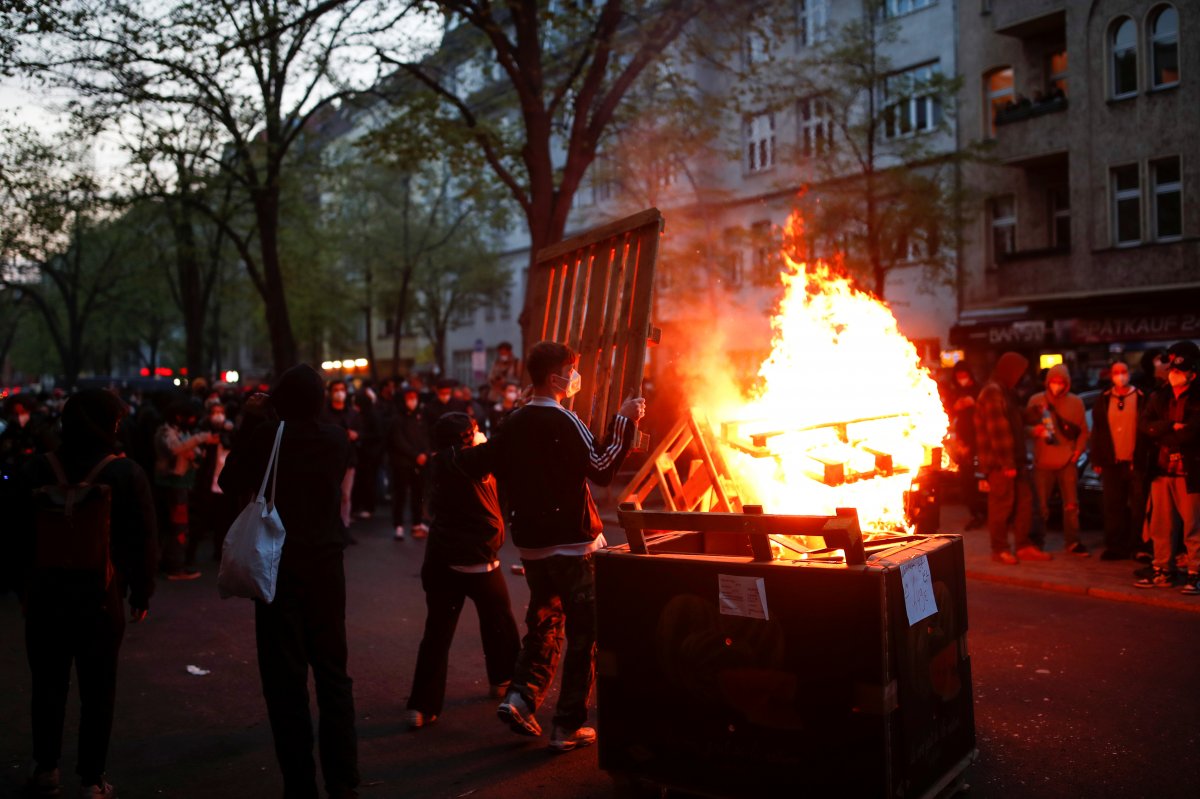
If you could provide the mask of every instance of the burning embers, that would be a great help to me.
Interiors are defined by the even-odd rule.
[[[785,251],[784,294],[772,322],[772,353],[759,369],[759,384],[751,395],[710,399],[699,407],[714,423],[743,503],[763,505],[765,512],[779,514],[834,514],[837,507],[856,507],[865,531],[891,532],[905,529],[905,495],[920,468],[938,456],[948,425],[934,379],[921,364],[915,346],[899,332],[895,317],[884,303],[858,290],[823,261],[811,265],[793,260]],[[794,237],[801,221],[793,214],[787,232]]]

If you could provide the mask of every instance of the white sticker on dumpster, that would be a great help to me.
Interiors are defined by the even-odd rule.
[[[938,609],[935,600],[928,561],[926,555],[902,563],[900,567],[903,590],[909,624],[911,626],[937,613]]]
[[[719,601],[720,614],[724,615],[739,616],[767,620],[769,616],[764,579],[760,577],[718,575]]]

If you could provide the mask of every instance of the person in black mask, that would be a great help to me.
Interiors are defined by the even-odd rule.
[[[26,644],[32,679],[32,713],[34,772],[28,789],[32,795],[57,796],[61,790],[59,773],[63,728],[72,664],[78,678],[80,711],[77,771],[81,781],[80,796],[89,799],[116,796],[104,775],[115,705],[118,655],[125,627],[123,599],[128,595],[132,622],[144,620],[155,585],[156,547],[156,519],[150,484],[145,472],[131,459],[113,456],[125,407],[115,394],[92,388],[70,397],[62,414],[62,445],[53,454],[35,457],[22,474],[14,514],[19,552],[13,553],[23,572],[19,591],[25,611]],[[97,569],[71,568],[47,560],[64,556],[62,539],[56,539],[49,553],[38,541],[37,527],[44,522],[36,492],[63,482],[108,487],[108,562]],[[87,541],[105,534],[99,527],[85,531]],[[81,500],[79,525],[86,514]]]
[[[352,683],[347,673],[347,648],[345,620],[344,528],[341,515],[341,485],[350,459],[350,441],[343,429],[317,421],[323,406],[323,380],[314,369],[302,363],[283,373],[270,396],[270,404],[285,425],[279,452],[275,504],[286,532],[273,603],[255,602],[256,641],[260,674],[286,798],[314,799],[318,796],[308,689],[308,671],[312,668],[319,711],[319,744],[323,778],[331,798],[355,797],[359,780]],[[278,424],[259,411],[267,399],[259,395],[248,402],[246,418],[263,420],[231,451],[218,483],[225,492],[244,499],[257,492],[267,467]]]

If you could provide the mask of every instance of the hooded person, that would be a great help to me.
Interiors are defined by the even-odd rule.
[[[1118,359],[1110,367],[1112,386],[1098,397],[1092,411],[1093,429],[1089,439],[1091,468],[1101,477],[1103,504],[1105,549],[1100,556],[1101,560],[1120,560],[1129,558],[1141,551],[1146,505],[1146,482],[1148,441],[1138,429],[1138,418],[1146,406],[1147,396],[1133,384],[1129,364]]]
[[[1087,447],[1089,432],[1085,407],[1081,399],[1070,391],[1071,381],[1069,370],[1062,363],[1048,369],[1045,379],[1045,390],[1031,396],[1025,413],[1034,442],[1033,475],[1039,516],[1044,527],[1048,519],[1050,498],[1056,488],[1062,498],[1064,538],[1064,552],[1085,558],[1090,554],[1079,538],[1078,461]]]
[[[951,421],[951,427],[954,437],[954,452],[958,466],[960,500],[969,510],[970,518],[965,527],[968,531],[984,525],[986,517],[986,502],[979,489],[975,474],[975,432],[974,423],[976,398],[981,390],[966,360],[960,360],[953,367],[950,384],[943,389],[943,401]]]
[[[286,796],[314,797],[318,795],[308,691],[308,674],[311,667],[315,683],[320,725],[319,746],[325,785],[331,797],[353,797],[359,780],[351,677],[347,673],[347,650],[345,620],[344,528],[340,512],[341,485],[350,457],[350,443],[343,429],[317,421],[324,403],[324,384],[320,374],[304,363],[283,373],[268,399],[259,394],[247,403],[247,418],[258,420],[256,428],[244,431],[243,445],[233,448],[218,481],[225,492],[244,499],[256,493],[266,470],[279,423],[284,425],[278,460],[275,505],[286,532],[273,603],[255,602],[256,638],[259,670]],[[260,412],[267,401],[273,407],[279,422]]]
[[[1028,368],[1030,362],[1017,352],[1005,352],[998,360],[988,381],[981,390],[975,405],[975,430],[978,464],[988,483],[988,524],[993,560],[1010,565],[1018,564],[1021,559],[1043,561],[1052,558],[1034,545],[1030,538],[1032,519],[1032,489],[1026,459],[1026,441],[1023,414],[1015,389]],[[1015,555],[1008,542],[1008,528],[1011,521],[1014,532]]]
[[[32,719],[34,771],[29,788],[32,795],[60,795],[58,767],[72,664],[79,681],[80,711],[77,771],[81,781],[80,797],[112,797],[116,793],[104,776],[115,706],[118,655],[125,627],[123,599],[128,595],[131,621],[144,620],[153,591],[157,555],[154,505],[149,481],[143,469],[132,459],[114,456],[118,429],[126,410],[122,402],[110,392],[93,388],[71,396],[62,414],[62,444],[52,455],[67,482],[109,487],[109,558],[112,573],[47,566],[35,557],[38,519],[34,491],[60,482],[51,456],[41,455],[30,461],[20,478],[12,519],[20,550],[4,560],[20,563],[22,574],[17,586],[25,609],[25,638],[32,679]]]

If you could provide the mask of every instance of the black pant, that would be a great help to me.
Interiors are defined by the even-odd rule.
[[[34,759],[41,770],[56,768],[61,757],[63,729],[69,688],[71,667],[74,663],[79,684],[80,708],[77,773],[86,784],[96,784],[104,773],[114,713],[118,655],[125,627],[123,604],[115,584],[105,593],[99,586],[94,586],[60,585],[40,587],[30,594],[26,617],[26,647],[32,678],[32,722]]]
[[[424,470],[409,464],[392,464],[392,517],[393,527],[404,524],[405,504],[409,505],[412,525],[422,524],[425,518],[424,511]]]
[[[382,459],[380,453],[364,450],[359,453],[352,492],[352,511],[356,513],[362,511],[374,513],[378,503],[378,491],[379,471]]]
[[[211,534],[213,541],[213,559],[220,562],[224,538],[241,508],[235,508],[235,502],[228,494],[197,490],[192,496],[189,523],[189,536],[186,552],[185,563],[194,564],[200,540],[207,534]]]
[[[1128,461],[1115,463],[1101,470],[1105,547],[1107,551],[1130,556],[1140,546],[1146,509],[1146,499],[1144,475],[1133,468],[1132,464]]]
[[[287,799],[315,799],[318,795],[313,754],[312,722],[309,710],[308,669],[312,668],[319,711],[318,734],[321,765],[327,791],[334,795],[355,788],[359,782],[352,682],[347,673],[347,649],[345,623],[345,582],[342,554],[338,552],[303,564],[289,563],[286,548],[273,603],[255,602],[257,653],[262,684]]]
[[[589,698],[594,681],[594,658],[596,630],[594,564],[592,554],[583,557],[559,556],[536,560],[523,560],[530,592],[526,621],[527,629],[514,673],[513,686],[535,709],[539,707],[556,673],[565,635],[566,643],[561,688],[553,723],[567,730],[577,729],[587,721]]]
[[[428,715],[439,715],[443,708],[450,648],[465,598],[475,603],[489,684],[499,685],[511,682],[520,642],[503,572],[499,569],[484,573],[464,573],[456,571],[445,565],[425,562],[421,574],[423,587],[426,594],[427,615],[423,637],[419,649],[411,694],[407,706]]]

